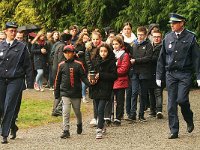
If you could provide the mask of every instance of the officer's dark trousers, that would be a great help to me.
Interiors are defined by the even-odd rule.
[[[177,133],[179,132],[179,128],[178,111],[178,104],[181,108],[181,112],[185,121],[188,123],[194,122],[193,121],[193,113],[190,108],[189,97],[189,92],[191,84],[191,78],[192,74],[190,73],[186,73],[177,71],[173,71],[171,72],[167,72],[166,75],[166,84],[168,92],[168,111],[169,125],[171,133]]]
[[[18,117],[18,116],[20,109],[22,98],[22,92],[24,91],[21,91],[19,95],[17,104],[15,110],[11,125],[11,129],[13,129],[13,130],[17,128],[16,121],[16,120]]]
[[[15,109],[18,102],[18,98],[20,93],[21,93],[24,83],[24,79],[23,78],[9,79],[0,78],[0,104],[2,109],[2,113],[0,117],[2,117],[2,120],[1,125],[2,131],[1,135],[5,137],[7,137],[9,134],[10,129],[12,120],[14,115]]]

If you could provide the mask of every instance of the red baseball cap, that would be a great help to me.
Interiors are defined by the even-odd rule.
[[[74,52],[75,50],[74,46],[72,45],[67,45],[65,46],[64,47],[63,52],[68,52],[66,51]]]

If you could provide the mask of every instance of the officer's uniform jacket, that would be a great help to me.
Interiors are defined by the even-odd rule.
[[[185,29],[184,29],[178,39],[177,37],[175,33],[176,32],[171,32],[166,35],[163,41],[163,45],[161,50],[157,64],[156,79],[161,80],[164,76],[166,71],[173,71],[192,72],[193,67],[194,68],[198,81],[200,78],[200,49],[198,44],[197,43],[195,35],[191,32]]]
[[[0,78],[8,79],[23,78],[26,76],[27,83],[27,87],[32,87],[32,78],[33,78],[31,61],[30,60],[30,56],[26,45],[23,43],[16,40],[15,39],[11,46],[8,45],[6,41],[1,42],[0,45]]]

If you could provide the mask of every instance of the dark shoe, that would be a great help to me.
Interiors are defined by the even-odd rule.
[[[135,122],[136,120],[136,116],[128,116],[128,119],[127,117],[126,121]]]
[[[64,130],[62,135],[59,137],[65,139],[70,137],[70,134],[68,130]]]
[[[3,137],[2,141],[0,142],[3,144],[7,144],[8,142],[7,137]]]
[[[171,135],[167,138],[170,139],[174,139],[178,138],[178,133],[172,133],[174,134],[169,134]]]
[[[163,117],[163,116],[162,112],[157,112],[156,117],[158,119],[162,119]]]
[[[156,117],[156,112],[150,112],[149,115],[151,117]]]
[[[81,124],[77,124],[77,134],[81,134],[82,132],[82,122]]]
[[[11,130],[11,138],[9,139],[15,139],[16,138],[16,134],[18,130],[18,127],[16,126],[12,129]]]
[[[121,125],[121,121],[119,120],[115,120],[113,124],[115,126],[120,126]]]
[[[145,116],[140,116],[139,119],[140,122],[146,122],[147,120],[143,117]]]
[[[105,124],[106,126],[110,126],[111,125],[111,121],[112,120],[109,119],[105,120]]]
[[[194,123],[193,122],[191,123],[187,123],[187,129],[188,133],[191,133],[194,129]]]

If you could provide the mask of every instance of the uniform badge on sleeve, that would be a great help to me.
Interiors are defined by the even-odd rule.
[[[170,50],[172,48],[172,44],[170,43],[168,47]]]
[[[3,52],[0,52],[0,56],[3,56]]]

